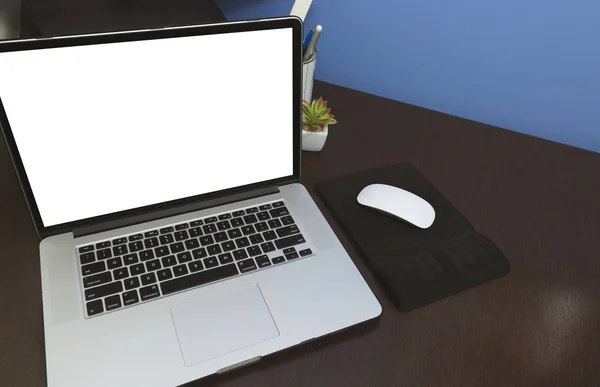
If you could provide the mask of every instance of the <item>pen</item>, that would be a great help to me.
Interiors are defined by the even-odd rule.
[[[317,25],[312,29],[313,33],[310,41],[308,44],[306,49],[304,53],[304,58],[307,59],[311,58],[315,53],[316,45],[322,31],[322,27],[321,25]]]
[[[311,29],[306,36],[303,43],[303,52],[305,51],[312,37],[314,32],[313,29]]]

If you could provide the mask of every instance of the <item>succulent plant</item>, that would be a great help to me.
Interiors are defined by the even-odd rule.
[[[333,114],[330,113],[331,109],[327,107],[327,101],[324,101],[321,96],[320,98],[309,103],[307,101],[303,101],[302,111],[303,115],[302,117],[303,127],[304,130],[315,132],[322,131],[325,124],[331,125],[337,123]]]

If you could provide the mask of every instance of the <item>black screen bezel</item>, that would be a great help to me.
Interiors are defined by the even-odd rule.
[[[36,202],[20,155],[2,103],[0,98],[0,124],[5,140],[38,235],[44,237],[72,231],[74,229],[161,210],[175,209],[180,206],[266,187],[292,183],[300,181],[301,133],[301,99],[302,77],[302,48],[303,30],[302,21],[296,17],[278,18],[221,23],[206,25],[177,27],[151,30],[141,30],[28,40],[8,41],[0,43],[0,52],[18,51],[86,45],[181,37],[277,29],[292,28],[293,42],[293,121],[293,174],[275,179],[174,200],[55,225],[49,226],[44,225]]]

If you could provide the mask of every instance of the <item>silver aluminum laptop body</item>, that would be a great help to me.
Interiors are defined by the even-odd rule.
[[[293,61],[288,61],[293,68],[293,124],[288,126],[293,132],[293,172],[288,176],[167,202],[49,226],[44,223],[36,196],[35,179],[27,166],[25,142],[15,135],[19,120],[12,121],[10,99],[0,92],[0,123],[38,231],[42,237],[40,255],[48,387],[111,386],[176,386],[216,373],[221,373],[258,360],[262,357],[377,317],[381,312],[380,305],[305,188],[299,183],[300,153],[300,97],[302,24],[296,17],[268,20],[146,31],[18,42],[0,46],[0,71],[4,52],[76,45],[84,41],[88,48],[101,43],[189,36],[212,36],[234,32],[265,31],[289,28],[293,31]],[[201,238],[223,232],[237,242],[234,219],[239,218],[240,230],[252,224],[256,231],[262,218],[254,220],[253,215],[260,213],[264,216],[264,240],[240,249],[232,243],[230,253],[224,251],[200,257],[201,250],[217,244],[212,241],[204,245]],[[105,268],[113,264],[111,282],[124,286],[135,276],[119,246],[126,246],[146,272],[136,276],[143,283],[101,298],[92,291],[103,286],[92,283],[84,272],[93,263]],[[178,230],[185,231],[184,251],[171,254],[177,241],[169,241],[165,255],[142,260],[142,253],[160,254],[164,235],[170,226],[176,238]],[[156,281],[143,284],[144,275],[153,270],[147,265],[155,260],[162,270],[154,270]],[[251,247],[267,245],[270,234],[276,250],[263,249],[253,257]],[[111,257],[100,258],[102,247],[104,242],[110,245]],[[229,255],[244,249],[251,256],[238,259]],[[83,266],[84,256],[90,249],[95,255]],[[125,278],[116,279],[123,267],[128,267]],[[159,245],[145,243],[155,234]],[[202,236],[192,237],[193,224]],[[139,235],[141,250],[133,253]],[[139,300],[127,305],[133,293]],[[176,268],[184,267],[185,273],[177,273]],[[219,228],[211,234],[211,223]],[[223,279],[211,276],[218,271]],[[161,274],[170,278],[161,283]],[[132,158],[139,151],[132,148]],[[226,241],[220,247],[227,249]]]

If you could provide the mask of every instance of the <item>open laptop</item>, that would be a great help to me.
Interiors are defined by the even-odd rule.
[[[302,22],[294,16],[278,19],[7,42],[0,44],[0,123],[41,242],[40,247],[43,306],[48,386],[55,387],[174,386],[253,362],[265,356],[379,316],[380,305],[300,181]]]

